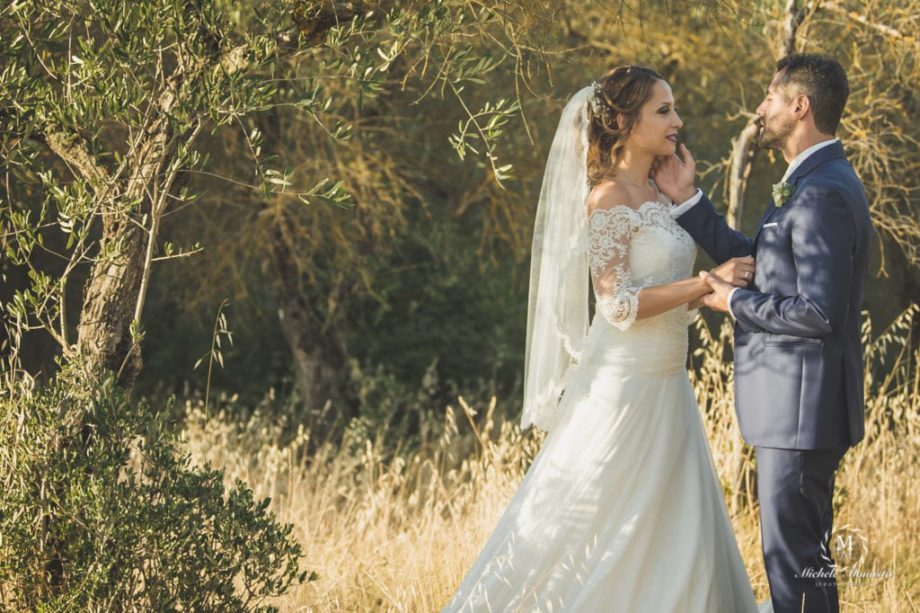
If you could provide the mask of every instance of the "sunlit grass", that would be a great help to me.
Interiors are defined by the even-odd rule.
[[[541,433],[520,434],[517,415],[500,418],[496,400],[483,407],[470,407],[461,397],[456,405],[432,412],[424,422],[418,450],[386,450],[381,429],[369,436],[351,433],[339,444],[323,443],[315,453],[304,454],[310,434],[302,431],[291,441],[284,424],[257,413],[246,423],[237,423],[221,411],[207,418],[202,407],[189,402],[186,438],[195,459],[226,468],[227,479],[244,479],[259,496],[271,496],[273,508],[282,521],[292,523],[305,551],[305,567],[317,573],[317,580],[302,585],[277,602],[283,610],[434,611],[446,603],[475,558],[540,447]],[[910,343],[919,309],[910,308],[880,335],[865,325],[867,377],[867,439],[848,452],[837,475],[834,526],[866,545],[861,570],[891,573],[891,577],[844,582],[840,590],[843,611],[912,611],[920,605],[920,492],[920,350]],[[731,330],[727,324],[712,333],[699,318],[695,328],[700,339],[692,379],[740,548],[759,601],[769,596],[762,561],[753,474],[752,449],[742,444],[735,420],[729,354]]]

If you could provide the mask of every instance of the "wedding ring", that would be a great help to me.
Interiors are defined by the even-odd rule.
[[[744,274],[744,278],[747,280],[749,280],[751,277],[751,273],[749,272],[745,272]]]

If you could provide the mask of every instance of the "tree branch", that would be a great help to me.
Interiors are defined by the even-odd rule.
[[[880,33],[891,38],[902,39],[908,38],[898,30],[885,24],[870,21],[868,18],[854,11],[850,11],[836,2],[822,2],[821,7],[829,11],[846,17]],[[918,42],[914,39],[915,44]]]
[[[51,130],[42,135],[49,148],[72,168],[76,169],[82,177],[92,185],[97,194],[101,192],[103,187],[109,184],[110,180],[109,174],[105,168],[99,165],[80,138],[75,135],[68,135],[61,131]]]
[[[796,48],[796,34],[807,13],[806,9],[798,9],[796,0],[787,0],[786,10],[785,29],[786,35],[783,45],[783,56],[789,55],[795,52]]]

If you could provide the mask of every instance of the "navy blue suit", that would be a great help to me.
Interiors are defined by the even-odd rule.
[[[764,555],[775,611],[839,611],[834,582],[802,578],[802,573],[833,565],[829,550],[834,473],[845,451],[864,437],[863,354],[860,338],[864,282],[868,268],[871,222],[865,190],[846,158],[841,144],[837,141],[810,154],[787,178],[793,193],[781,207],[769,206],[753,239],[729,227],[706,196],[676,220],[718,264],[734,257],[752,255],[756,258],[754,283],[733,293],[730,306],[735,318],[735,400],[740,429],[746,443],[755,446]]]

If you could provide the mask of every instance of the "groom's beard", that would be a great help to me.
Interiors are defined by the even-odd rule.
[[[765,122],[761,120],[761,128],[757,136],[757,144],[764,149],[782,149],[784,146],[793,128],[792,122],[786,125],[767,126]]]

